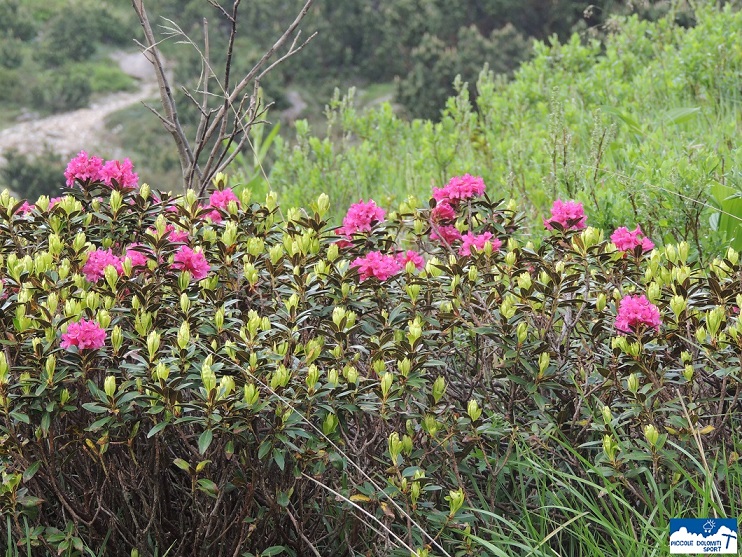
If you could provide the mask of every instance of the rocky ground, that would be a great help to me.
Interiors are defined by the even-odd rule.
[[[70,156],[82,150],[98,152],[106,116],[131,105],[157,96],[157,84],[153,68],[143,55],[138,52],[133,53],[117,52],[112,55],[112,60],[119,64],[123,71],[137,79],[139,85],[136,91],[111,94],[98,99],[86,108],[19,123],[0,131],[0,165],[3,161],[3,154],[11,148],[25,154],[39,153],[46,146],[61,155]]]

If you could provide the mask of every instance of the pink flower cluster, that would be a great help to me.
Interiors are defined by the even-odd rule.
[[[475,177],[468,174],[462,176],[453,177],[443,188],[433,188],[433,198],[440,203],[446,202],[454,207],[458,202],[475,197],[480,196],[484,193],[485,187],[484,180],[480,177]]]
[[[486,232],[476,235],[471,232],[469,232],[462,236],[462,244],[459,249],[458,253],[462,256],[470,256],[472,247],[476,248],[479,251],[483,250],[486,242],[489,241],[495,251],[499,250],[502,244],[500,240],[494,237],[490,232]]]
[[[357,258],[351,263],[351,267],[357,267],[361,281],[374,277],[381,281],[384,281],[400,272],[402,268],[401,263],[396,256],[382,254],[381,252],[376,251],[370,252],[365,256]]]
[[[138,185],[138,175],[133,170],[132,162],[126,157],[123,161],[113,160],[105,162],[100,158],[88,155],[85,151],[81,151],[78,155],[69,162],[64,173],[67,186],[72,187],[78,182],[83,185],[88,185],[92,183],[100,183],[112,188],[116,186],[123,189],[135,189]]]
[[[110,249],[106,250],[98,249],[89,254],[88,258],[82,270],[85,277],[89,282],[97,282],[103,278],[106,267],[112,265],[120,275],[122,272],[121,259],[112,253]]]
[[[211,268],[202,252],[197,252],[187,246],[181,246],[175,254],[174,259],[173,268],[178,270],[190,272],[192,277],[196,280],[201,280],[207,276]]]
[[[17,209],[16,214],[21,212],[24,216],[33,211],[35,207],[35,205],[29,204],[28,201],[24,201],[24,203]]]
[[[124,258],[129,258],[131,261],[132,267],[146,267],[150,258],[143,252],[145,251],[151,253],[151,251],[137,243],[131,243],[125,252]]]
[[[343,220],[343,225],[335,232],[340,236],[344,236],[351,240],[352,235],[361,232],[370,232],[374,223],[383,221],[385,217],[385,211],[380,207],[371,199],[367,202],[361,200],[357,203],[351,205],[346,215]],[[343,248],[350,244],[343,242]]]
[[[408,262],[412,262],[419,271],[425,266],[424,260],[421,254],[413,250],[407,250],[397,253],[395,256],[402,269],[406,266]]]
[[[652,250],[655,246],[653,242],[643,234],[639,225],[634,231],[630,231],[625,227],[618,227],[610,237],[612,242],[616,245],[617,249],[623,251],[629,251],[633,252],[637,246],[641,246],[643,252]]]
[[[543,221],[546,229],[553,230],[553,224],[558,224],[566,230],[578,230],[586,228],[586,217],[582,203],[574,201],[568,201],[564,202],[559,199],[554,202],[551,211],[551,218]]]
[[[78,322],[70,323],[66,332],[61,337],[61,347],[65,349],[75,345],[79,350],[97,350],[104,346],[106,338],[106,331],[95,321],[82,319]]]
[[[615,325],[617,330],[628,333],[634,331],[641,326],[651,327],[659,330],[661,323],[661,317],[659,309],[653,304],[643,295],[630,295],[623,298],[620,302]]]
[[[206,209],[213,209],[204,216],[209,219],[214,223],[220,223],[223,219],[219,209],[226,211],[230,201],[234,201],[239,206],[241,203],[231,188],[226,188],[223,190],[215,190],[210,196],[209,205],[203,208]]]

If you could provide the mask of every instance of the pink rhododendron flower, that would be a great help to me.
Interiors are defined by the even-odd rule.
[[[23,215],[25,215],[31,212],[35,207],[35,205],[29,204],[28,201],[24,201],[24,202],[19,208],[16,213],[23,213]]]
[[[80,350],[96,350],[104,346],[106,337],[106,332],[97,322],[83,319],[78,322],[69,323],[67,332],[62,335],[60,346],[65,349],[75,345]]]
[[[239,200],[231,188],[226,188],[222,191],[216,190],[212,193],[209,199],[209,205],[212,207],[226,210],[230,201],[235,201],[238,206],[241,204]]]
[[[383,254],[377,251],[368,253],[365,257],[356,258],[351,264],[352,267],[357,267],[361,281],[365,280],[371,277],[376,277],[379,281],[384,281],[401,271],[402,267],[399,261],[393,256]]]
[[[464,176],[454,177],[442,188],[433,188],[433,196],[436,201],[441,202],[445,201],[452,205],[456,205],[460,201],[480,196],[484,193],[485,187],[484,180],[480,177],[476,177],[466,173]]]
[[[552,230],[553,224],[558,223],[565,229],[572,229],[577,230],[586,228],[586,218],[582,203],[573,201],[568,201],[564,202],[558,199],[554,203],[551,210],[551,218],[543,221],[547,229]]]
[[[462,236],[460,232],[456,227],[451,225],[443,226],[436,226],[434,225],[430,234],[430,239],[433,240],[441,239],[450,245],[455,241],[461,239]]]
[[[184,230],[176,229],[174,225],[168,224],[165,229],[166,231],[168,240],[174,243],[187,243],[189,239],[189,235],[188,231]]]
[[[450,221],[456,219],[456,214],[455,210],[448,201],[443,201],[438,203],[431,213],[431,217],[434,222]]]
[[[61,197],[54,197],[52,198],[51,198],[49,203],[48,210],[50,210],[57,204],[62,201],[63,198]]]
[[[118,256],[114,255],[110,249],[106,250],[98,249],[89,254],[86,262],[82,270],[85,277],[89,282],[97,282],[104,277],[105,268],[111,264],[120,275],[122,272],[121,260]]]
[[[615,325],[618,330],[628,333],[640,326],[652,327],[659,330],[661,323],[661,317],[659,309],[653,304],[643,295],[630,295],[623,298],[620,302]]]
[[[197,252],[187,246],[181,246],[176,253],[174,259],[173,268],[184,271],[189,271],[194,279],[199,280],[205,278],[210,270],[210,266],[202,252]]]
[[[461,237],[463,242],[458,252],[461,256],[471,256],[471,248],[474,247],[479,251],[483,250],[486,242],[489,241],[495,251],[500,249],[502,242],[498,239],[493,237],[493,236],[490,232],[486,232],[476,235],[471,232],[469,232]]]
[[[652,250],[654,247],[654,243],[642,233],[640,226],[637,226],[634,231],[630,231],[625,227],[618,227],[611,236],[611,240],[616,246],[618,250],[625,251],[629,251],[633,252],[637,246],[641,246],[644,252]]]
[[[125,257],[130,259],[133,267],[145,267],[150,259],[142,250],[150,251],[148,248],[143,248],[140,244],[136,243],[131,243],[125,252]]]
[[[371,199],[367,203],[362,200],[355,204],[351,205],[346,215],[343,220],[343,225],[337,229],[337,234],[341,236],[345,236],[349,237],[353,234],[361,232],[370,232],[374,223],[383,221],[386,212]]]
[[[89,157],[85,151],[81,151],[78,155],[70,161],[64,173],[66,180],[66,184],[70,187],[74,186],[75,181],[85,184],[92,182],[102,181],[100,173],[103,167],[103,160],[97,157]]]
[[[412,262],[419,271],[425,266],[424,258],[417,252],[413,250],[407,250],[402,252],[397,253],[396,258],[402,268],[404,268],[408,262]]]
[[[100,171],[100,178],[103,183],[110,187],[114,187],[114,181],[121,189],[135,189],[138,185],[138,174],[134,172],[132,162],[127,157],[122,161],[114,160],[106,162]]]

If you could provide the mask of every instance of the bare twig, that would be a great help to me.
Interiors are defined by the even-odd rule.
[[[315,0],[307,0],[291,24],[243,77],[233,86],[233,57],[238,28],[238,10],[242,0],[233,0],[231,11],[213,0],[208,0],[229,23],[229,38],[226,49],[226,59],[221,83],[211,64],[209,29],[207,21],[203,22],[204,45],[202,49],[174,22],[169,21],[165,29],[169,39],[175,37],[194,48],[201,59],[202,69],[195,92],[183,89],[187,99],[196,106],[200,114],[198,125],[193,141],[189,140],[180,122],[173,92],[143,0],[131,0],[144,31],[145,41],[141,48],[154,67],[160,88],[160,98],[163,108],[162,114],[151,108],[175,140],[181,166],[184,189],[194,189],[203,197],[214,176],[230,164],[246,144],[250,144],[249,133],[252,126],[262,124],[261,115],[264,109],[259,100],[260,81],[279,65],[302,50],[315,35],[300,43],[299,26]],[[288,43],[288,48],[282,55],[276,56]]]

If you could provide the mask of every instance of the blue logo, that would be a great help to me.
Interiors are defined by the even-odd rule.
[[[737,519],[719,518],[679,519],[670,519],[670,554],[730,554],[737,555],[737,540],[738,528]]]

